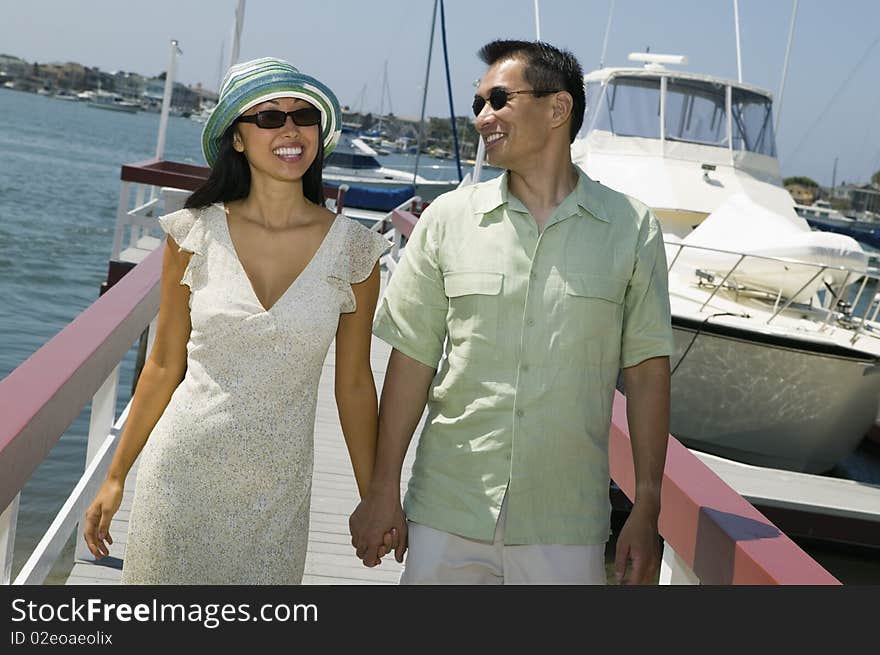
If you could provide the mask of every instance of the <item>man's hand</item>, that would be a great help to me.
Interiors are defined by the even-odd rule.
[[[350,516],[349,524],[353,547],[365,566],[372,567],[379,564],[382,556],[393,549],[397,562],[402,562],[407,546],[407,528],[405,516],[400,501],[399,490],[372,492],[365,497]]]
[[[615,572],[618,584],[652,584],[658,573],[660,560],[659,537],[657,527],[657,510],[636,504],[633,508],[618,537],[616,545]],[[626,578],[627,565],[631,562],[630,575]]]

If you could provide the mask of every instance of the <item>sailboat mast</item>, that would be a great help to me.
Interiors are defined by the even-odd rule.
[[[434,5],[433,9],[426,70],[423,91],[420,117],[419,128],[419,134],[415,164],[413,174],[413,186],[416,182],[419,162],[423,141],[425,111],[428,86],[435,29],[436,23],[437,11],[439,0],[434,0]]]
[[[229,66],[238,63],[239,58],[240,42],[243,25],[246,0],[238,0],[235,16],[232,38],[232,45],[230,53]]]

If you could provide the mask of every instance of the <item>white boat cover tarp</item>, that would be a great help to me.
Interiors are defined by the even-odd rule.
[[[730,280],[747,286],[756,287],[806,303],[823,285],[823,280],[831,284],[841,284],[848,274],[840,268],[856,272],[849,275],[848,283],[853,283],[867,270],[868,256],[854,238],[829,232],[812,231],[805,220],[797,216],[783,216],[768,209],[742,192],[730,197],[680,242],[688,245],[727,251],[723,253],[686,247],[678,258],[676,266],[701,269],[722,277],[739,259],[739,253],[790,260],[781,262],[747,256],[736,268]],[[811,282],[818,269],[815,265],[829,266],[829,270]],[[671,261],[679,248],[667,244],[667,254]]]

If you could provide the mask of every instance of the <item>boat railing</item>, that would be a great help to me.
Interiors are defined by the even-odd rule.
[[[777,256],[753,254],[744,252],[683,243],[679,241],[665,241],[666,246],[678,248],[668,267],[668,273],[672,272],[682,253],[687,249],[729,256],[737,260],[732,265],[710,270],[704,264],[694,269],[700,285],[712,287],[712,292],[699,308],[701,312],[721,290],[737,292],[750,290],[749,285],[730,282],[743,263],[749,260],[758,260],[780,264],[785,271],[799,266],[815,272],[793,293],[785,294],[782,286],[773,290],[771,285],[751,289],[774,299],[773,312],[766,322],[770,323],[796,302],[799,296],[818,281],[825,286],[821,308],[824,312],[823,327],[828,326],[833,319],[854,331],[851,341],[854,343],[866,328],[880,330],[880,326],[874,328],[880,307],[880,292],[859,310],[859,303],[869,283],[877,290],[880,279],[880,270],[869,268],[863,270],[842,266],[836,266]],[[862,283],[851,287],[860,279]],[[721,277],[720,281],[715,281],[716,276]]]
[[[664,544],[659,583],[666,584],[841,584],[776,526],[670,434],[661,493],[659,528]],[[609,465],[612,479],[631,501],[635,498],[635,480],[630,433],[626,417],[626,397],[615,390],[609,441]],[[419,219],[409,212],[399,210],[394,212],[395,230],[404,242]],[[399,260],[400,250],[394,250],[393,257]]]

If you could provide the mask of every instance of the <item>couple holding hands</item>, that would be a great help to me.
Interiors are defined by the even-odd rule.
[[[379,258],[389,245],[385,238],[323,208],[322,159],[336,145],[342,127],[338,100],[326,85],[282,60],[265,57],[230,68],[201,141],[212,174],[179,211],[159,218],[166,235],[157,335],[106,479],[87,513],[85,539],[96,558],[108,554],[110,520],[120,505],[127,473],[141,452],[123,568],[123,584],[299,584],[307,549],[317,386],[329,345],[335,339],[337,409],[361,499],[349,522],[355,554],[369,567],[391,552],[405,564],[401,584],[605,584],[605,546],[611,530],[607,447],[614,388],[622,370],[638,494],[617,542],[615,569],[619,582],[650,583],[659,567],[658,515],[669,418],[669,362],[672,346],[664,246],[658,221],[642,203],[594,182],[572,164],[569,146],[582,125],[585,107],[583,72],[573,55],[543,42],[492,41],[478,52],[486,67],[472,104],[489,163],[506,171],[498,178],[441,195],[423,212],[379,303]],[[378,400],[369,360],[371,333],[393,346],[381,395]],[[426,407],[428,412],[404,502],[400,499],[401,464]]]

